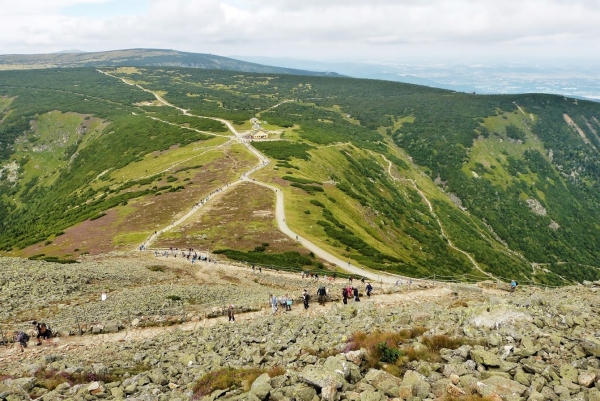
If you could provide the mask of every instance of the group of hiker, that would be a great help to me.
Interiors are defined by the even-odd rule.
[[[278,311],[280,306],[286,311],[291,311],[291,307],[293,303],[293,299],[286,294],[278,298],[275,295],[271,294],[269,296],[269,304],[271,307],[274,315]],[[306,293],[307,295],[307,290],[304,290],[303,295],[303,300]],[[308,308],[308,299],[305,302],[305,307]]]
[[[32,321],[31,323],[36,333],[37,342],[36,345],[38,346],[42,345],[42,340],[50,341],[53,336],[53,332],[47,324],[43,322]],[[30,339],[30,335],[23,331],[17,331],[14,336],[14,341],[19,344],[21,352],[24,352],[24,350],[27,346]]]
[[[186,259],[193,264],[197,261],[212,263],[217,263],[217,259],[207,256],[202,253],[200,253],[192,248],[189,248],[186,250],[171,247],[169,250],[165,250],[161,252],[157,250],[154,251],[155,258],[160,256],[168,258],[170,257],[177,258],[179,254],[182,259]]]
[[[272,313],[275,314],[279,311],[279,307],[281,307],[286,311],[291,311],[291,307],[293,303],[293,299],[286,294],[278,298],[278,297],[270,293],[269,298],[269,305],[272,309]],[[356,302],[360,302],[359,289],[355,286],[347,286],[342,289],[342,299],[344,304],[348,304],[348,299],[351,298]],[[328,293],[325,286],[321,286],[316,290],[317,300],[320,305],[324,305],[327,299]],[[301,297],[303,303],[304,309],[308,309],[310,305],[310,301],[311,297],[307,289],[304,289]],[[365,288],[366,295],[370,298],[373,290],[373,287],[369,281]]]

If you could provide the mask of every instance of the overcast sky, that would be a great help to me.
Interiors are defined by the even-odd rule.
[[[408,62],[425,59],[429,61],[514,62],[526,60],[565,63],[573,62],[600,63],[600,0],[307,0],[0,0],[0,53],[45,53],[71,49],[98,51],[139,47],[172,49],[212,54],[282,57],[328,61]]]

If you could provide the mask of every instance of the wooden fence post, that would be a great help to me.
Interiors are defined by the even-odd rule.
[[[83,334],[82,331],[79,318],[77,314],[76,316],[76,322],[78,326],[80,336],[81,335]]]

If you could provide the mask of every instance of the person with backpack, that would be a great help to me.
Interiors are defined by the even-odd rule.
[[[368,284],[367,282],[366,291],[367,297],[370,298],[371,293],[373,289],[373,288],[370,282]]]
[[[326,290],[324,286],[320,286],[317,292],[318,298],[318,303],[323,306],[324,306],[325,302],[326,294],[327,296]]]
[[[518,284],[516,280],[512,280],[510,286],[510,292],[514,292],[516,289]]]
[[[16,334],[15,338],[15,342],[18,342],[20,346],[21,350],[21,352],[24,352],[24,347],[25,349],[30,338],[28,334],[24,332],[20,331],[19,330]]]
[[[343,304],[346,305],[348,301],[348,297],[346,288],[343,288],[342,290]]]
[[[304,306],[305,309],[308,309],[309,305],[310,296],[305,288],[302,295]]]
[[[36,328],[38,334],[37,335],[37,344],[35,344],[39,346],[42,345],[42,339],[46,339],[48,342],[52,337],[52,332],[48,325],[46,323],[42,322],[38,323],[37,321],[32,321],[32,325]]]
[[[349,299],[353,298],[353,289],[352,287],[348,285],[345,289],[346,293],[346,297]]]
[[[353,287],[352,290],[354,297],[354,301],[356,302],[360,302],[359,296],[359,292],[357,287]]]

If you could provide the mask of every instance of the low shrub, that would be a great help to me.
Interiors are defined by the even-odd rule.
[[[395,363],[401,355],[400,349],[389,347],[386,343],[382,342],[382,343],[377,344],[377,350],[380,355],[380,361],[387,363]]]
[[[119,376],[112,374],[80,373],[69,373],[64,371],[48,370],[40,370],[35,373],[36,385],[51,391],[61,384],[64,383],[69,383],[70,386],[89,383],[96,381],[101,381],[107,383],[117,381],[119,380]]]
[[[193,400],[199,400],[203,397],[210,394],[216,390],[233,389],[243,387],[246,385],[245,391],[248,391],[251,383],[265,371],[257,368],[238,369],[228,368],[218,370],[213,371],[206,374],[196,381],[193,386],[192,389],[194,393]]]
[[[287,371],[283,366],[279,365],[276,365],[267,370],[267,373],[271,378],[284,375]]]
[[[423,337],[423,344],[433,352],[438,352],[442,349],[456,349],[465,344],[465,340],[454,338],[449,337],[445,335],[436,335],[429,337]]]
[[[376,331],[371,333],[359,332],[354,333],[348,342],[345,352],[364,348],[367,352],[365,359],[366,368],[375,368],[382,369],[393,375],[400,376],[405,372],[407,363],[413,361],[421,361],[437,362],[441,360],[440,349],[455,349],[467,343],[472,344],[468,340],[448,337],[444,335],[439,335],[423,337],[420,343],[409,343],[409,341],[422,336],[428,329],[418,326],[408,329],[404,329],[397,332],[386,332]]]
[[[164,272],[166,268],[166,266],[162,265],[150,265],[152,266],[148,266],[147,269],[154,272]]]

